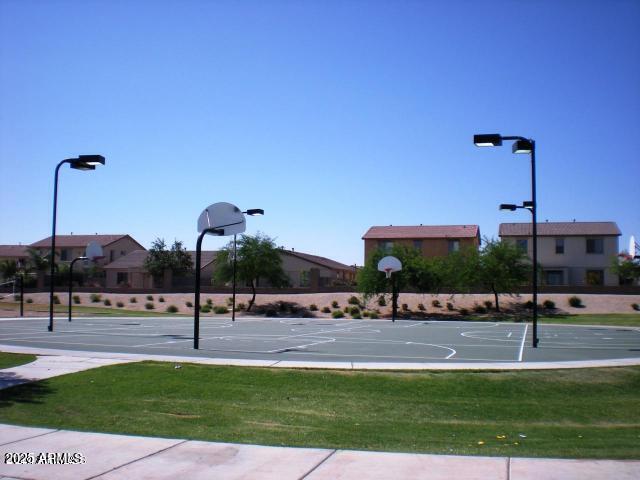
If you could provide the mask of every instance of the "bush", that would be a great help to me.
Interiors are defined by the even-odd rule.
[[[20,301],[21,299],[21,298],[20,294],[16,294],[13,297],[15,302],[16,301]]]
[[[570,306],[575,308],[579,308],[583,307],[582,301],[580,297],[574,296],[573,296],[568,299],[568,302]]]
[[[33,303],[33,299],[31,298],[27,298],[26,301],[26,303],[30,304]]]
[[[201,313],[210,313],[211,311],[211,307],[207,304],[203,305],[201,305],[200,308]]]
[[[217,314],[224,314],[229,312],[229,309],[225,306],[215,306],[213,309],[214,313]]]
[[[446,305],[447,310],[450,311],[454,311],[454,306],[451,302],[447,302]]]
[[[524,308],[529,309],[533,309],[533,301],[529,300],[524,303]]]
[[[73,297],[73,301],[75,304],[79,304],[81,303],[81,299],[80,299],[79,295],[74,295]]]
[[[631,304],[631,306],[632,310],[640,311],[640,305],[636,303]]]
[[[118,308],[122,308],[124,307],[124,303],[120,301],[119,300],[116,304],[116,305]]]
[[[384,296],[382,294],[380,297],[379,295],[377,302],[379,306],[386,306],[386,300]]]
[[[151,301],[153,301],[153,296],[151,295],[147,295],[146,298],[146,300]]]
[[[343,310],[345,314],[349,314],[351,310],[351,307],[349,306],[345,306]]]
[[[312,304],[309,306],[309,310],[312,311],[317,311],[318,309],[318,308],[316,304]]]
[[[331,311],[331,310],[328,306],[324,306],[326,307],[323,307],[322,312],[325,313],[330,313]]]
[[[206,304],[211,307],[213,306],[213,303],[211,298],[207,298],[206,300]]]
[[[474,304],[473,309],[474,312],[477,313],[482,314],[487,313],[487,309],[483,306],[478,304]]]
[[[186,301],[185,303],[186,307],[191,308],[193,308],[193,303],[190,301]]]
[[[103,302],[104,305],[107,306],[111,306],[111,302],[110,299],[105,299]]]
[[[158,300],[158,301],[162,303],[165,302],[165,301],[164,297],[160,296]]]
[[[359,299],[355,296],[351,296],[348,300],[348,303],[352,305],[360,305],[360,303]]]
[[[93,303],[99,303],[102,299],[101,300],[101,295],[93,293],[93,294],[90,295],[90,301]]]
[[[487,300],[483,302],[486,309],[489,310],[493,307],[493,305],[492,301],[488,300]]]
[[[546,309],[555,309],[555,302],[552,301],[547,299],[543,303],[543,307]]]
[[[334,308],[339,308],[339,304],[335,299],[333,302],[332,300],[331,306]]]
[[[131,297],[129,301],[131,303],[137,303],[137,301],[136,297]]]
[[[377,312],[370,312],[369,314],[369,318],[374,319],[378,319],[379,317]]]
[[[54,304],[60,304],[60,300],[58,296],[59,295],[55,295],[54,294],[53,299]]]
[[[460,315],[465,316],[469,315],[469,310],[465,308],[460,308],[459,311]]]
[[[370,312],[366,310],[362,312],[362,316],[366,318],[368,318],[370,316]]]
[[[362,319],[362,317],[360,313],[356,313],[358,314],[352,314],[352,319]]]
[[[227,306],[232,306],[233,304],[233,297],[228,297],[227,300]]]
[[[246,305],[244,303],[240,303],[236,305],[236,310],[239,311],[244,311],[246,309]]]
[[[344,316],[344,313],[340,310],[336,310],[332,312],[332,318],[336,319],[345,317]]]
[[[275,309],[271,308],[266,310],[265,315],[267,317],[277,317],[278,315],[277,311]]]
[[[170,305],[166,308],[166,312],[171,313],[176,313],[178,312],[178,308],[174,305]]]
[[[439,300],[435,299],[431,301],[433,307],[437,308],[441,308],[441,304],[440,304]],[[447,305],[449,305],[448,303]]]
[[[424,305],[425,304],[419,303],[418,306],[418,310],[423,311],[427,310],[426,309]]]
[[[409,309],[408,304],[404,303],[401,306],[402,311],[409,311]]]
[[[355,307],[351,307],[350,312],[351,315],[355,317],[355,315],[360,315],[361,311],[360,311],[359,307],[353,306]]]
[[[145,304],[145,308],[148,310],[151,310],[155,308],[154,304],[152,302],[148,302]]]

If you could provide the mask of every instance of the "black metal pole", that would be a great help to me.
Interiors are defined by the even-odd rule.
[[[233,282],[232,305],[232,321],[235,321],[236,295],[236,260],[237,262],[236,255],[237,252],[236,247],[236,234],[234,234],[233,243]]]
[[[199,236],[197,240],[196,250],[195,281],[194,318],[194,349],[199,349],[199,334],[200,300],[200,284],[201,276],[200,272],[201,258],[201,251],[202,241],[204,236],[208,231],[206,228]]]
[[[538,293],[537,248],[537,213],[536,190],[535,156],[535,140],[530,140],[532,146],[531,151],[531,170],[532,200],[533,204],[532,211],[532,226],[533,256],[533,331],[533,337],[532,344],[533,348],[537,348],[538,344],[537,326],[538,314],[538,303],[537,299]]]
[[[20,277],[20,317],[24,317],[24,274],[21,274]]]
[[[48,331],[53,331],[54,288],[55,266],[55,243],[56,229],[57,207],[57,197],[58,181],[59,169],[63,164],[68,162],[68,160],[63,160],[56,166],[54,178],[54,188],[53,205],[52,226],[51,247],[50,258],[50,288],[49,311],[49,320]]]
[[[69,275],[68,298],[68,321],[71,322],[72,320],[72,293],[73,271],[73,267],[76,261],[86,259],[86,257],[78,257],[74,259],[70,262]]]
[[[392,285],[392,322],[395,322],[397,310],[397,287],[396,283],[397,279],[395,277],[392,271],[391,275],[392,275],[391,281]]]

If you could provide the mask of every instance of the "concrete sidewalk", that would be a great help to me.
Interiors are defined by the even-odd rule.
[[[66,480],[167,479],[183,478],[191,480],[207,479],[340,480],[410,480],[427,479],[434,480],[457,479],[526,480],[558,479],[567,480],[600,480],[604,479],[633,480],[640,478],[640,461],[574,460],[447,456],[339,450],[274,447],[77,432],[6,425],[0,425],[0,451],[3,461],[0,465],[0,479]],[[55,456],[46,454],[68,454]]]

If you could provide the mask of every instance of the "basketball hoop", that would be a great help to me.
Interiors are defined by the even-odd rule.
[[[385,268],[384,267],[384,272],[386,276],[387,279],[390,279],[393,272],[393,268],[389,267]]]

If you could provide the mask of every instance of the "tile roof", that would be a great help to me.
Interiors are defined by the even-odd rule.
[[[119,258],[104,266],[105,269],[120,269],[139,268],[143,268],[145,261],[149,254],[148,250],[135,250],[126,255]],[[209,264],[215,259],[217,252],[215,251],[201,251],[201,268],[203,268]],[[188,251],[195,266],[196,251]]]
[[[293,256],[309,261],[333,270],[353,270],[354,267],[333,260],[325,257],[309,254],[292,250],[286,250],[282,249],[281,251],[283,254],[287,254]]]
[[[460,225],[428,226],[421,225],[419,226],[372,226],[361,239],[411,239],[434,238],[471,238],[479,236],[479,229],[478,225]]]
[[[29,248],[25,245],[0,245],[0,257],[28,257],[27,248]]]
[[[537,236],[582,236],[589,235],[620,236],[621,232],[615,222],[546,222],[537,224]],[[531,223],[502,223],[499,227],[499,236],[531,236]]]
[[[127,237],[132,238],[126,234],[113,234],[99,235],[93,234],[95,235],[56,235],[56,247],[86,247],[89,242],[94,241],[104,247],[122,238]],[[31,247],[42,248],[50,247],[51,243],[51,235],[30,245]]]

